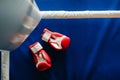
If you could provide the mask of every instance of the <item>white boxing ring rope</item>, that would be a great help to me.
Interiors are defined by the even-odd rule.
[[[105,10],[107,11],[39,11],[39,13],[42,19],[75,19],[80,18],[78,19],[85,18],[120,18],[120,11],[117,11],[113,10],[115,11],[109,10]]]
[[[6,50],[0,50],[1,54],[1,80],[9,80],[9,67],[10,67],[9,63],[10,57],[10,53],[9,55],[10,52]]]

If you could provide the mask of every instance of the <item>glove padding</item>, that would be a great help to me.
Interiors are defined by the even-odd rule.
[[[37,42],[33,44],[29,46],[29,47],[32,52],[33,57],[36,64],[36,69],[37,67],[38,71],[44,71],[50,68],[51,66],[51,60],[47,53],[46,53],[44,49],[43,51],[43,48],[39,42]]]
[[[59,50],[66,50],[69,46],[70,42],[70,38],[62,34],[57,32],[53,32],[45,28],[43,31],[44,32],[41,37],[42,37],[42,40],[49,43],[54,49]]]

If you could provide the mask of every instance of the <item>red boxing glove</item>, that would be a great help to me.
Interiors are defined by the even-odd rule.
[[[70,43],[70,38],[62,34],[57,32],[53,32],[45,28],[43,31],[44,33],[42,35],[42,40],[49,43],[54,49],[59,50],[66,50],[68,47]]]
[[[37,42],[33,44],[29,46],[29,47],[32,52],[34,60],[36,64],[36,69],[37,67],[38,71],[43,71],[49,69],[51,66],[51,60],[47,53],[46,53],[44,49],[43,51],[43,48],[39,42]]]

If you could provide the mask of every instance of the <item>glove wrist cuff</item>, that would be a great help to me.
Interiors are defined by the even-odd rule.
[[[43,49],[43,48],[39,42],[36,42],[36,43],[30,46],[31,51],[35,54],[36,53],[42,49]]]
[[[45,32],[42,37],[42,40],[46,42],[48,42],[52,34],[48,32]]]

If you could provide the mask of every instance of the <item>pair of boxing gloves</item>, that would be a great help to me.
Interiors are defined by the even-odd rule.
[[[58,51],[62,50],[66,50],[68,47],[70,43],[70,38],[62,34],[57,32],[53,32],[45,28],[43,31],[43,34],[41,35],[41,39],[46,42],[52,47],[56,50]],[[37,67],[38,71],[44,71],[50,68],[52,64],[51,61],[50,57],[49,56],[45,50],[43,49],[42,45],[38,42],[35,43],[29,46],[30,50],[31,50],[34,60],[36,64],[36,69]]]

